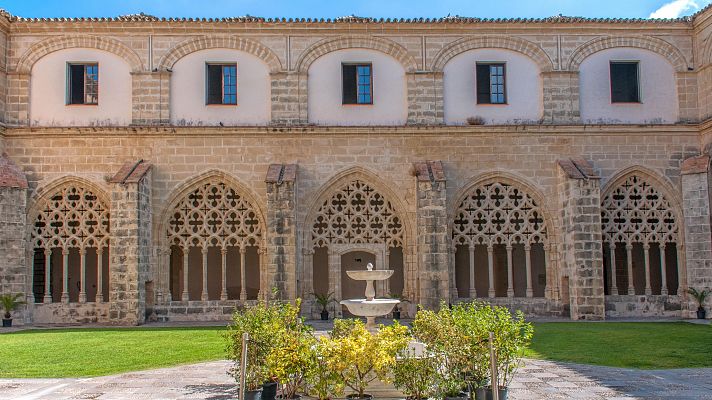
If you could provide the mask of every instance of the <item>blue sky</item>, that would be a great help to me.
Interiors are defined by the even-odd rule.
[[[710,3],[712,0],[496,0],[359,0],[352,1],[336,0],[44,0],[0,0],[0,6],[14,14],[27,17],[46,17],[115,16],[132,13],[143,12],[161,17],[217,17],[250,15],[268,17],[335,17],[353,14],[361,16],[380,17],[441,17],[449,14],[476,17],[543,17],[561,14],[572,16],[646,18],[651,16],[662,17],[674,17],[691,14]]]

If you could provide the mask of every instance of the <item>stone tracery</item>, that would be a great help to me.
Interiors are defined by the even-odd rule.
[[[35,252],[42,251],[44,256],[44,275],[43,303],[52,303],[52,269],[58,267],[52,265],[53,249],[58,249],[62,255],[62,282],[61,301],[70,302],[69,289],[70,249],[78,249],[80,260],[80,277],[70,276],[80,282],[78,301],[82,303],[87,301],[86,273],[87,249],[95,249],[96,255],[97,285],[96,302],[103,302],[102,255],[109,246],[109,225],[110,217],[108,209],[95,193],[79,184],[71,183],[56,191],[46,202],[37,214],[31,234]]]
[[[676,292],[677,288],[669,288],[667,284],[666,250],[668,243],[677,248],[679,243],[677,218],[669,201],[656,187],[637,174],[631,174],[606,194],[602,199],[601,218],[604,243],[608,244],[610,259],[610,266],[616,266],[616,252],[617,244],[624,244],[626,251],[627,270],[624,276],[618,267],[611,269],[609,288],[610,294],[618,295],[618,278],[623,277],[627,282],[627,294],[636,294],[633,276],[634,260],[634,245],[638,244],[642,245],[645,271],[645,294],[652,294],[650,256],[651,245],[658,245],[661,283],[660,294],[668,294],[671,290]],[[679,265],[674,265],[675,270]]]
[[[355,180],[341,188],[322,204],[312,226],[311,236],[314,247],[326,247],[330,244],[357,244],[361,243],[378,244],[382,243],[390,247],[398,247],[403,245],[403,222],[395,211],[393,205],[384,196],[369,185],[359,180]]]
[[[515,246],[523,246],[526,275],[526,297],[534,297],[534,290],[532,276],[532,246],[542,246],[545,253],[547,241],[547,229],[543,214],[531,195],[516,185],[497,181],[476,186],[471,189],[460,203],[455,213],[452,232],[453,242],[456,247],[463,247],[469,250],[469,297],[476,298],[475,279],[475,251],[478,246],[485,246],[487,250],[488,278],[489,282],[488,297],[495,297],[495,263],[494,258],[495,246],[505,246],[506,252],[507,297],[514,297],[514,265],[513,252]]]
[[[220,300],[228,300],[227,280],[228,260],[228,248],[238,248],[240,255],[240,300],[248,300],[246,266],[248,248],[262,248],[262,224],[256,210],[245,197],[233,187],[221,181],[212,180],[202,183],[183,197],[174,207],[166,226],[166,233],[169,245],[181,250],[183,262],[182,277],[183,284],[180,298],[184,301],[189,300],[189,254],[191,248],[199,248],[202,254],[202,287],[200,300],[209,300],[208,291],[208,248],[219,247],[221,255],[221,281]],[[176,264],[170,268],[179,268]]]

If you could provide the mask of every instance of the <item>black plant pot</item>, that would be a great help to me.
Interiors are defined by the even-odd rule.
[[[321,320],[323,321],[327,321],[329,318],[329,312],[327,310],[323,310],[322,312],[321,310]]]
[[[258,389],[260,390],[249,390],[245,391],[245,399],[243,400],[261,400],[262,389]]]
[[[468,398],[468,396],[464,393],[462,393],[458,396],[454,397],[447,397],[449,396],[444,397],[444,400],[467,400]]]
[[[2,321],[2,326],[5,327],[12,327],[12,318],[6,319],[7,318],[3,318]]]
[[[393,313],[393,319],[398,320],[400,320],[401,316],[401,312],[398,310],[394,310]]]
[[[263,388],[261,394],[261,400],[275,400],[277,392],[277,388],[278,386],[277,382],[268,382],[264,384],[263,383]]]
[[[697,318],[700,319],[705,319],[706,317],[706,311],[703,307],[699,307],[696,312],[697,314]],[[3,322],[5,321],[4,319]]]
[[[374,397],[370,394],[368,394],[364,393],[363,397],[359,397],[359,395],[357,394],[351,394],[346,396],[347,399],[352,400],[369,400],[373,398]]]
[[[301,395],[297,394],[296,394],[289,400],[297,400],[301,399]],[[280,400],[285,400],[286,398],[282,396],[284,395],[280,395],[275,399]]]
[[[499,400],[507,400],[508,398],[508,388],[501,388],[501,386],[498,390],[499,398]],[[492,390],[491,388],[487,388],[485,389],[486,393],[486,400],[491,400],[493,399],[493,395]]]
[[[478,388],[474,389],[474,399],[477,400],[486,400],[487,398],[488,393],[492,393],[489,390],[483,387]]]

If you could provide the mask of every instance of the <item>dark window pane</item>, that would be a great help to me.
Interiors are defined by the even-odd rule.
[[[357,65],[342,65],[342,104],[357,104]]]
[[[80,64],[69,64],[69,104],[84,104],[84,91],[85,87],[84,82],[85,66]]]
[[[222,65],[207,64],[207,104],[222,104]]]
[[[487,64],[476,64],[476,75],[477,97],[477,104],[491,104],[490,89],[490,66]]]
[[[631,102],[639,102],[639,87],[638,66],[638,62],[610,62],[611,96],[612,103]]]

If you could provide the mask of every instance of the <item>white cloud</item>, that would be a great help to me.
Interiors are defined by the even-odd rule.
[[[674,0],[665,4],[650,14],[649,18],[677,18],[684,15],[692,14],[700,9],[702,3],[709,3],[709,0],[704,0],[701,2],[697,0]]]

